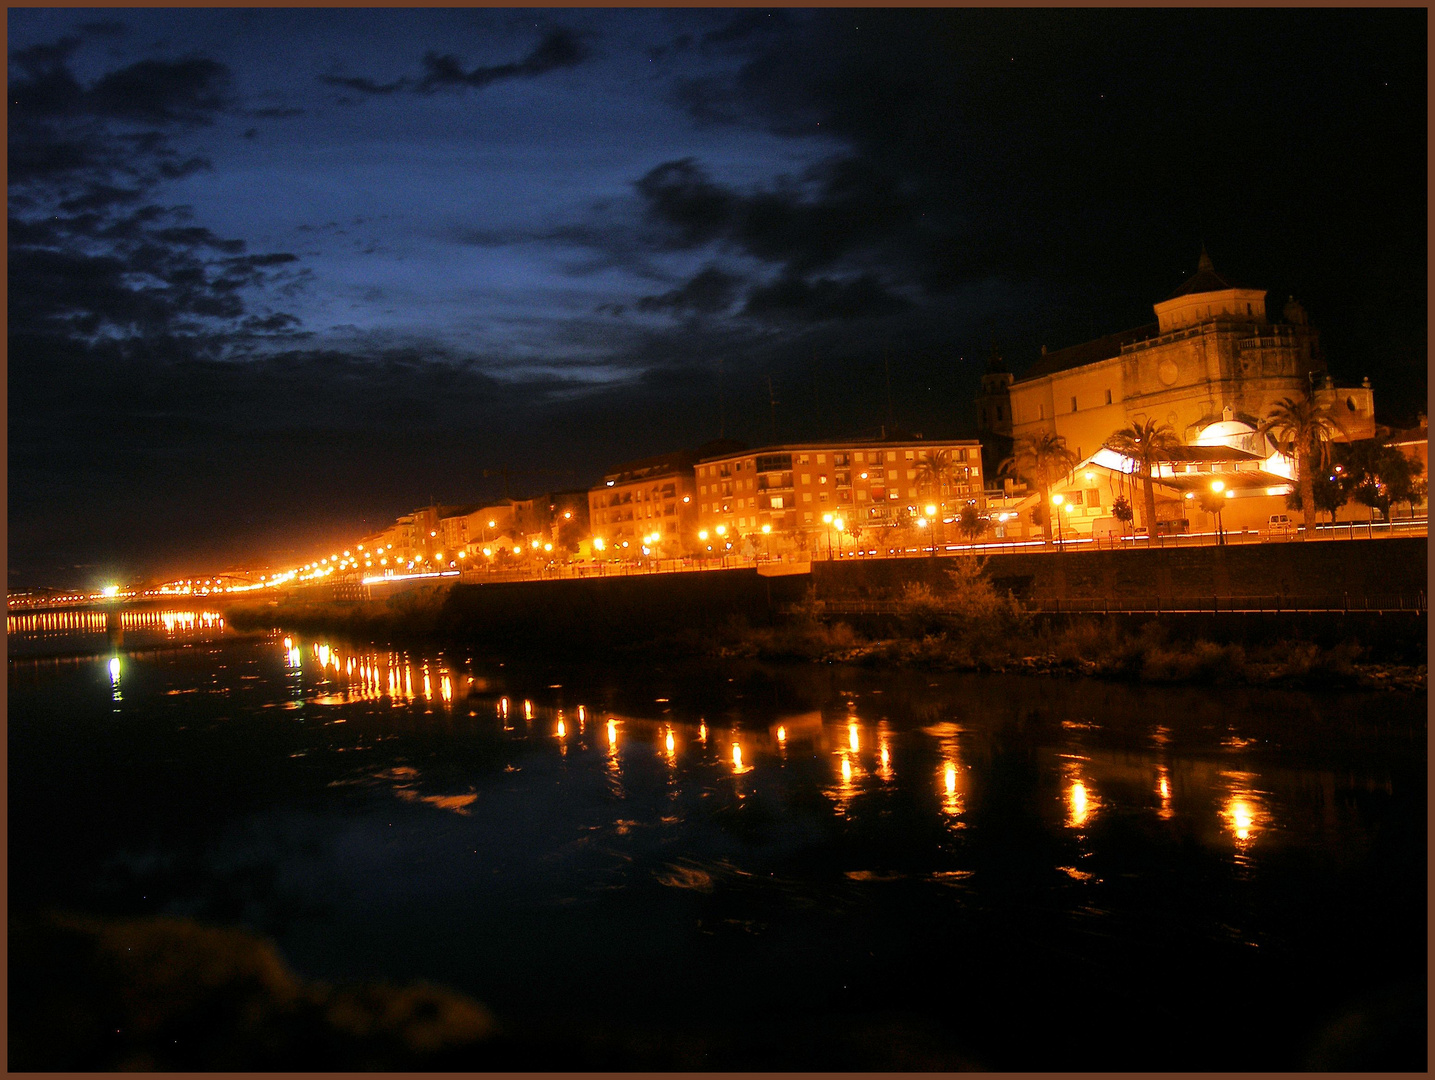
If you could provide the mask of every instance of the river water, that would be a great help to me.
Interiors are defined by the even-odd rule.
[[[827,1069],[1291,1069],[1311,1067],[1425,1068],[1426,698],[1131,686],[1080,680],[728,662],[520,663],[287,635],[237,636],[199,612],[134,627],[119,650],[68,658],[25,655],[96,628],[12,628],[8,677],[11,911],[56,908],[112,915],[183,915],[269,934],[296,970],[311,979],[429,981],[473,995],[508,1024],[609,1047],[604,1067]]]

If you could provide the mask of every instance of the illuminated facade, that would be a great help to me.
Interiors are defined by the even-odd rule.
[[[605,474],[601,483],[588,491],[588,512],[595,550],[607,552],[607,557],[636,556],[646,545],[654,555],[673,556],[693,552],[696,546],[697,503],[693,464],[705,450],[736,447],[741,444],[725,442],[621,464]]]
[[[701,541],[704,551],[743,553],[743,539],[755,554],[755,542],[789,541],[804,547],[827,532],[839,518],[847,530],[885,527],[920,516],[929,503],[941,505],[938,513],[949,518],[970,502],[983,509],[981,446],[976,440],[926,441],[832,441],[774,446],[705,458],[696,465],[697,530],[709,534]]]
[[[976,404],[982,434],[1015,439],[1045,429],[1064,437],[1068,447],[1079,459],[1093,455],[1114,431],[1150,419],[1170,426],[1182,442],[1193,442],[1199,430],[1222,419],[1228,408],[1236,419],[1257,426],[1280,399],[1315,396],[1339,424],[1346,440],[1368,439],[1374,435],[1373,396],[1368,381],[1359,388],[1338,388],[1326,374],[1318,337],[1299,304],[1290,299],[1277,321],[1268,312],[1265,290],[1237,287],[1219,275],[1203,250],[1197,273],[1165,300],[1154,305],[1157,322],[1053,352],[1046,351],[1021,379],[990,370]]]

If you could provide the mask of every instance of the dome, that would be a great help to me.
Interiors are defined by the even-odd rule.
[[[1256,428],[1252,425],[1243,421],[1232,419],[1225,419],[1209,424],[1201,429],[1189,445],[1198,446],[1225,446],[1258,454],[1265,454],[1266,450]]]

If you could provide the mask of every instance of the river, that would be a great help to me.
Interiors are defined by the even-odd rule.
[[[1135,686],[1076,679],[666,660],[602,666],[391,649],[287,633],[242,637],[200,612],[175,612],[100,655],[45,656],[96,627],[10,627],[9,698],[10,909],[183,916],[262,931],[307,978],[433,982],[475,997],[506,1022],[606,1044],[605,1068],[667,1063],[710,1069],[1238,1070],[1425,1067],[1426,697]]]

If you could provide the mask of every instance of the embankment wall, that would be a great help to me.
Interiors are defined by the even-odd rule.
[[[1114,551],[1033,552],[990,555],[985,563],[990,577],[1022,599],[1115,599],[1341,595],[1380,595],[1426,590],[1428,571],[1427,544],[1425,538],[1395,538]],[[879,559],[813,563],[812,586],[818,599],[873,598],[892,594],[908,581],[940,584],[952,560],[945,558]]]

